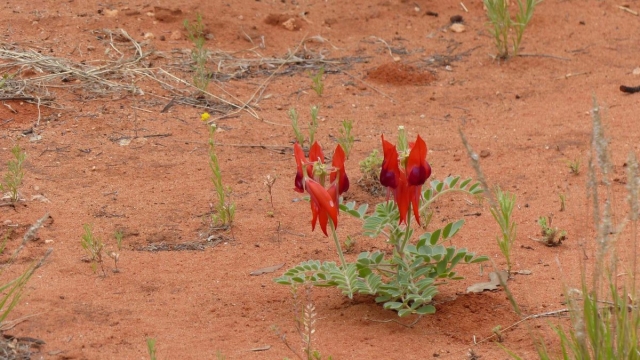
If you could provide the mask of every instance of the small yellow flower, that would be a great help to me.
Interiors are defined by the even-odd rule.
[[[210,118],[210,114],[206,112],[205,112],[201,114],[201,119],[204,123],[206,121]]]

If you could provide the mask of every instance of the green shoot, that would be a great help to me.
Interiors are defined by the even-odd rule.
[[[312,88],[316,93],[317,95],[321,97],[323,93],[324,88],[323,77],[325,70],[323,65],[318,71],[316,74],[310,74],[311,80],[312,78],[312,84],[313,82]]]
[[[516,238],[517,225],[512,219],[512,214],[516,198],[515,194],[511,194],[507,192],[504,192],[497,186],[494,192],[498,202],[498,207],[491,207],[490,210],[492,215],[500,227],[501,231],[501,235],[496,238],[499,247],[507,263],[507,271],[510,275],[512,266],[511,255],[511,250]]]
[[[551,227],[552,219],[551,215],[548,217],[542,216],[537,221],[541,229],[542,240],[540,242],[549,247],[553,247],[561,245],[562,241],[566,240],[566,231],[560,230],[556,227]]]
[[[487,11],[487,15],[489,19],[489,30],[494,39],[494,42],[498,51],[497,57],[503,59],[509,58],[509,40],[511,32],[515,33],[515,37],[511,37],[513,56],[517,56],[525,29],[533,17],[535,7],[541,0],[516,0],[518,7],[518,11],[515,16],[515,20],[512,19],[508,8],[508,0],[483,0]]]
[[[189,20],[184,20],[183,25],[187,31],[187,35],[189,39],[194,45],[191,55],[192,59],[195,63],[194,68],[194,76],[193,78],[194,86],[203,92],[206,92],[207,87],[210,80],[209,74],[207,70],[206,65],[208,58],[207,51],[204,47],[205,43],[204,29],[204,25],[202,21],[202,15],[198,12],[195,23],[190,23]]]
[[[83,248],[86,252],[88,256],[92,269],[96,274],[97,270],[97,265],[100,265],[104,276],[106,274],[103,265],[103,257],[102,255],[104,247],[104,244],[100,238],[94,236],[92,226],[91,224],[83,224],[84,234],[81,240],[81,244]]]
[[[562,212],[566,210],[566,195],[562,193],[559,194],[560,202],[560,210],[558,211]]]
[[[296,140],[300,145],[304,147],[305,137],[300,128],[299,122],[298,121],[299,117],[297,112],[295,108],[291,108],[288,113],[294,133]],[[315,105],[311,107],[311,122],[309,125],[309,140],[308,144],[311,145],[315,142],[315,135],[317,131],[318,125],[318,118],[319,106]]]
[[[298,114],[295,108],[291,108],[288,113],[296,139],[297,142],[302,146],[303,146],[305,140],[304,136],[301,131],[298,122]]]
[[[347,159],[349,156],[354,144],[354,138],[351,132],[353,128],[353,120],[342,120],[342,127],[339,129],[340,135],[337,139],[338,143],[341,145],[345,152]]]
[[[215,207],[216,213],[212,217],[213,223],[226,229],[231,227],[233,223],[235,215],[235,204],[226,199],[230,196],[231,189],[224,186],[218,158],[215,146],[215,134],[217,127],[213,123],[209,128],[209,165],[212,172],[211,180],[214,185],[217,196],[217,201]]]
[[[156,347],[155,349],[156,340],[152,338],[147,338],[146,342],[147,344],[147,349],[150,359],[151,360],[155,360],[157,359],[156,354]]]
[[[313,144],[315,140],[315,135],[317,131],[318,125],[317,117],[318,117],[319,108],[316,104],[311,107],[311,118],[312,120],[309,127],[309,144]]]
[[[579,175],[580,173],[580,161],[579,159],[576,159],[568,161],[568,165],[570,170],[570,173],[574,175]]]
[[[358,184],[368,192],[373,195],[383,195],[384,189],[380,183],[379,179],[383,158],[379,153],[377,149],[374,149],[366,158],[359,163],[360,170],[362,177],[358,180]]]
[[[10,201],[14,203],[18,201],[20,196],[18,190],[22,183],[24,175],[23,164],[26,158],[26,153],[20,148],[19,144],[16,144],[11,151],[15,160],[8,161],[7,166],[8,170],[4,177],[4,181],[0,185],[0,193],[9,192]]]
[[[124,235],[123,231],[121,230],[116,230],[115,234],[114,232],[114,237],[116,240],[117,249],[120,251],[122,250],[122,242]]]

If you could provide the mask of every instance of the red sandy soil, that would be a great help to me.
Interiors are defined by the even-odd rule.
[[[104,29],[117,33],[121,28],[142,45],[143,52],[158,51],[139,61],[139,67],[163,68],[190,83],[188,50],[193,49],[181,22],[201,12],[208,35],[207,50],[229,53],[229,61],[208,63],[210,70],[236,77],[211,81],[208,92],[237,104],[249,102],[255,112],[208,109],[219,128],[217,149],[225,183],[232,188],[237,218],[231,232],[220,232],[207,243],[214,193],[208,165],[207,129],[199,117],[205,109],[177,103],[161,113],[172,97],[156,80],[136,82],[145,95],[106,90],[101,94],[65,85],[87,85],[76,78],[46,84],[53,103],[6,99],[0,107],[0,172],[4,174],[11,147],[18,141],[27,153],[22,199],[16,207],[0,207],[1,231],[14,230],[6,249],[14,252],[27,228],[48,211],[53,220],[43,226],[2,278],[8,279],[53,247],[53,253],[28,283],[22,300],[7,320],[32,316],[4,333],[46,342],[32,349],[34,359],[145,359],[147,337],[156,339],[159,359],[212,359],[219,352],[229,359],[270,359],[297,358],[272,329],[276,326],[298,353],[302,344],[296,331],[290,290],[271,281],[287,268],[307,259],[338,260],[332,240],[311,229],[309,208],[293,190],[295,168],[287,109],[296,108],[306,123],[311,105],[320,106],[319,141],[332,149],[343,119],[353,119],[356,142],[346,168],[354,182],[360,177],[358,163],[379,146],[382,132],[393,140],[399,125],[405,125],[411,138],[420,133],[429,146],[429,158],[436,180],[451,175],[475,176],[457,132],[461,128],[476,151],[484,151],[481,161],[487,180],[517,195],[518,238],[514,250],[514,270],[530,270],[532,275],[515,275],[508,283],[525,316],[562,309],[565,284],[576,284],[582,258],[593,256],[593,231],[586,198],[586,166],[590,151],[592,97],[605,106],[604,125],[612,146],[617,212],[625,214],[625,161],[628,151],[638,152],[640,95],[622,94],[619,85],[640,85],[632,70],[638,66],[639,18],[619,8],[617,2],[585,0],[546,0],[539,5],[522,42],[521,56],[504,61],[494,59],[495,50],[481,1],[443,1],[427,0],[335,1],[287,0],[107,2],[9,0],[1,8],[3,49],[31,51],[86,64],[119,58]],[[508,358],[491,337],[494,326],[505,328],[519,321],[503,291],[465,294],[468,285],[485,280],[492,265],[459,267],[466,279],[443,286],[435,301],[437,314],[423,317],[411,329],[394,322],[411,323],[414,317],[400,319],[367,297],[345,298],[335,289],[313,289],[310,296],[318,314],[314,348],[335,359],[466,359],[470,349],[484,360]],[[507,266],[494,240],[499,230],[485,205],[470,204],[467,197],[455,196],[438,201],[432,227],[462,218],[467,221],[453,244],[490,256],[498,269]],[[84,224],[93,224],[94,233],[115,249],[114,231],[122,230],[125,236],[116,274],[111,259],[105,259],[106,276],[93,273],[80,244]],[[505,331],[502,345],[529,359],[536,358],[531,334],[540,334],[554,350],[558,344],[550,327],[557,319],[531,319]],[[314,62],[279,67],[257,63],[260,58],[287,59],[292,52],[308,59],[326,59],[325,89],[321,98],[310,88]],[[387,248],[382,239],[363,238],[359,221],[343,216],[338,231],[343,238],[351,234],[357,241],[350,261],[361,251]],[[553,213],[554,225],[568,231],[568,241],[551,249],[529,238],[540,236],[536,218]],[[353,185],[346,199],[374,203],[384,200]],[[130,42],[116,39],[112,43],[127,59],[135,54]],[[465,32],[450,32],[450,16],[463,16]],[[285,262],[285,266],[274,273],[251,276],[253,270]],[[263,181],[266,175],[278,177],[273,188],[273,208]],[[162,76],[162,80],[192,95],[194,89]],[[571,175],[567,162],[580,160],[582,173]],[[14,79],[45,75],[25,68]],[[232,59],[252,61],[247,68],[231,68]],[[208,246],[200,250],[178,250],[196,241]],[[631,10],[640,11],[640,1],[627,1]],[[559,194],[566,195],[566,210],[561,212]],[[172,251],[147,251],[162,244]],[[134,79],[122,78],[116,80],[129,85]],[[32,198],[42,194],[49,202]]]

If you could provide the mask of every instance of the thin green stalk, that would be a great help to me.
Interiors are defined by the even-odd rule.
[[[347,265],[340,242],[338,238],[335,226],[332,220],[330,219],[329,218],[329,222],[332,235],[334,241],[340,258],[343,270],[347,268]]]
[[[407,215],[407,221],[404,233],[404,237],[402,241],[402,243],[399,249],[399,253],[400,255],[404,254],[404,251],[405,247],[409,240],[411,233],[412,232],[410,227],[411,219],[411,215],[409,212]]]

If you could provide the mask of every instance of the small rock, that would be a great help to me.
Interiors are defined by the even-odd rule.
[[[43,195],[39,194],[35,195],[33,195],[31,199],[33,201],[39,201],[45,203],[50,203],[51,201]]]
[[[296,26],[295,22],[295,18],[289,18],[289,19],[282,23],[282,26],[291,31],[295,30]]]
[[[459,23],[454,23],[450,26],[450,30],[456,33],[460,33],[465,31],[465,27],[463,24]]]
[[[632,72],[632,74],[636,76],[640,75],[640,67],[636,67]]]
[[[112,10],[106,9],[102,12],[108,17],[116,17],[118,14],[118,10],[116,9]]]
[[[181,31],[179,30],[175,30],[174,32],[173,30],[170,36],[170,39],[173,40],[181,40],[183,37],[183,35]]]
[[[214,35],[210,33],[207,33],[205,36],[206,39],[208,40],[212,40],[214,39]]]
[[[155,37],[156,36],[152,33],[150,32],[146,32],[148,33],[145,33],[143,37],[145,40],[154,39]]]
[[[9,225],[13,222],[12,221],[8,219],[4,221],[3,224],[5,225]]]
[[[486,150],[481,150],[480,155],[481,158],[485,158],[491,155],[490,151],[485,149]]]
[[[45,244],[50,244],[54,242],[55,241],[51,239],[47,239],[43,242],[45,242]]]
[[[165,41],[166,39],[167,38],[163,35],[162,35],[159,37],[160,41]]]

